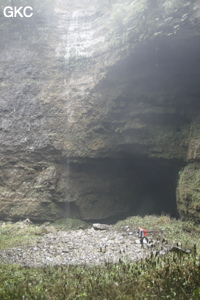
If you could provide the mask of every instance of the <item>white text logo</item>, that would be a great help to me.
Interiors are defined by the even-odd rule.
[[[3,11],[4,16],[8,18],[14,18],[18,16],[22,18],[25,17],[25,18],[29,18],[33,16],[33,8],[30,6],[22,7],[24,6],[19,7],[19,8],[15,6],[14,7],[10,6],[6,6]]]

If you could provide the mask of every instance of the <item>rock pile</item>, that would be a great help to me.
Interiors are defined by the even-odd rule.
[[[116,263],[123,260],[125,262],[137,260],[145,257],[148,252],[147,248],[142,249],[140,244],[135,234],[128,232],[125,230],[121,232],[112,230],[112,228],[108,226],[100,227],[96,225],[92,228],[84,230],[81,229],[74,231],[60,231],[56,233],[48,233],[39,238],[35,244],[35,245],[23,247],[17,247],[10,249],[0,251],[0,260],[12,263],[17,263],[26,266],[62,265],[75,264],[89,264],[94,265],[108,263]],[[95,230],[94,227],[99,229]]]
[[[78,265],[82,264],[99,265],[107,263],[129,262],[142,259],[153,253],[154,255],[163,254],[171,250],[169,244],[151,240],[151,241],[142,248],[138,239],[135,233],[129,230],[128,226],[126,226],[119,231],[114,230],[111,226],[98,224],[94,224],[92,228],[83,230],[81,229],[74,231],[62,231],[46,233],[36,241],[35,245],[23,247],[17,247],[0,251],[0,262],[16,263],[25,266],[37,267],[42,266],[68,265],[71,264]]]

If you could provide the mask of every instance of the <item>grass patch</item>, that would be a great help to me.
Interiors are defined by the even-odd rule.
[[[153,215],[148,215],[143,218],[139,217],[139,216],[127,218],[127,219],[123,221],[119,221],[118,223],[114,225],[114,229],[119,230],[124,226],[129,226],[133,231],[137,229],[138,225],[146,229],[148,236],[155,238],[165,239],[172,243],[176,243],[180,242],[189,246],[187,247],[193,247],[195,243],[198,249],[200,248],[200,225],[195,224],[191,221],[183,221],[172,218],[166,215],[159,216]]]
[[[88,223],[81,220],[76,219],[64,218],[58,220],[52,224],[55,228],[62,230],[71,230],[86,229],[90,227],[91,225],[91,223]]]
[[[111,265],[109,264],[99,267],[79,266],[35,268],[31,268],[8,265],[2,265],[0,273],[0,299],[8,300],[13,299],[38,299],[53,300],[68,299],[66,300],[83,299],[91,300],[98,299],[143,299],[199,299],[200,295],[200,270],[199,261],[194,254],[189,256],[184,255],[171,254],[163,257],[151,258],[144,261],[140,261],[136,263]]]
[[[166,238],[171,242],[183,242],[186,240],[190,243],[192,250],[190,254],[182,253],[169,252],[165,255],[152,255],[146,259],[133,263],[120,263],[112,265],[107,263],[101,266],[90,266],[86,265],[76,266],[64,266],[36,268],[24,267],[16,265],[4,264],[0,264],[0,299],[6,300],[17,299],[72,300],[80,299],[95,300],[123,299],[125,300],[134,299],[138,300],[159,299],[176,299],[180,300],[191,299],[200,299],[200,272],[199,247],[200,226],[192,223],[173,219],[167,216],[147,216],[143,218],[139,217],[132,217],[118,223],[113,226],[113,230],[123,230],[123,226],[129,226],[132,230],[136,229],[139,225],[150,231],[154,231],[155,237],[160,234],[160,237]],[[31,243],[33,239],[37,238],[35,231],[38,226],[30,225],[26,225],[22,226],[21,223],[11,224],[4,224],[3,227],[1,222],[0,231],[0,237],[3,242],[3,248],[11,246],[16,242],[22,244]],[[54,226],[63,226],[64,219],[54,223]],[[71,221],[67,220],[66,225],[68,226]],[[197,248],[192,245],[196,244]]]
[[[38,236],[35,235],[36,230],[36,226],[32,225],[25,225],[21,222],[13,224],[14,223],[0,223],[0,250],[6,249],[7,248],[11,248],[17,245],[30,245],[34,243],[38,237]]]

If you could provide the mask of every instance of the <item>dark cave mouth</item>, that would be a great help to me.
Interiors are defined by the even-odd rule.
[[[158,160],[144,159],[138,161],[136,166],[136,170],[140,184],[140,188],[138,190],[138,201],[132,205],[130,210],[131,214],[143,216],[147,214],[168,214],[174,217],[178,217],[176,202],[176,194],[177,178],[179,167],[175,162],[168,162],[164,160]]]
[[[178,172],[184,163],[177,160],[153,159],[142,156],[142,157],[106,159],[90,159],[85,162],[76,164],[72,164],[70,168],[75,170],[76,174],[78,173],[81,179],[87,177],[91,184],[90,189],[96,203],[106,200],[110,210],[105,210],[103,214],[99,213],[96,217],[89,217],[85,218],[80,215],[78,205],[75,209],[74,203],[68,204],[69,209],[74,212],[74,217],[87,221],[111,224],[131,216],[160,215],[165,214],[175,218],[179,218],[176,202],[176,189],[178,177]],[[101,209],[104,209],[103,204]]]
[[[139,216],[143,217],[146,215],[159,215],[166,214],[177,219],[179,216],[176,201],[176,189],[178,177],[178,173],[181,167],[181,162],[177,161],[169,161],[157,159],[150,159],[142,157],[122,162],[123,166],[120,171],[128,183],[123,186],[122,187],[124,195],[127,195],[123,201],[128,201],[129,210],[121,214],[102,220],[111,223],[132,216]],[[136,180],[134,184],[131,179]]]

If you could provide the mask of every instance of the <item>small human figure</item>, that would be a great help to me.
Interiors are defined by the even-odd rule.
[[[138,235],[138,236],[140,239],[141,247],[143,248],[144,247],[143,244],[144,239],[146,239],[147,243],[148,241],[147,234],[146,230],[140,227],[138,227],[138,233],[137,231]]]

